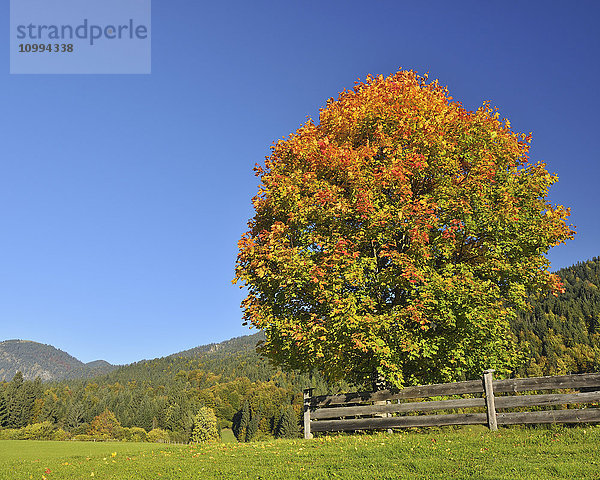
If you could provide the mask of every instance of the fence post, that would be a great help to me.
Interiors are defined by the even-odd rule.
[[[485,395],[486,401],[486,410],[489,430],[494,431],[498,430],[497,422],[497,418],[495,406],[495,401],[493,389],[493,372],[496,370],[490,369],[483,372],[483,387]]]
[[[307,439],[313,438],[312,437],[310,425],[310,399],[312,395],[313,388],[308,388],[303,390],[304,396],[304,438]]]

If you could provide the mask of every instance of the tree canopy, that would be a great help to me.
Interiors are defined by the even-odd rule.
[[[371,76],[327,102],[316,125],[310,120],[287,138],[276,142],[264,164],[254,167],[261,183],[253,204],[256,212],[240,242],[235,277],[249,291],[243,305],[245,322],[265,331],[266,338],[260,350],[280,366],[307,371],[315,368],[333,378],[363,383],[377,374],[396,386],[435,381],[448,381],[475,376],[488,367],[507,373],[517,360],[516,343],[508,325],[516,310],[525,307],[527,295],[540,290],[561,291],[560,279],[548,271],[549,263],[545,256],[549,248],[573,237],[574,231],[565,223],[570,210],[547,200],[549,187],[558,180],[541,162],[532,163],[528,156],[532,134],[513,133],[509,120],[500,121],[498,111],[487,103],[471,112],[452,99],[447,88],[412,71],[401,70],[388,78]]]

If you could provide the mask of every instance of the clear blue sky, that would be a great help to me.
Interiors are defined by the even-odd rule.
[[[266,156],[273,141],[290,133],[340,91],[369,73],[389,75],[401,67],[438,78],[467,108],[475,109],[485,100],[498,107],[516,131],[533,132],[532,160],[543,160],[561,179],[551,192],[551,201],[572,207],[571,221],[579,230],[576,239],[550,253],[553,270],[600,255],[598,122],[599,103],[600,1],[460,2],[346,1],[253,1],[211,2],[154,0],[152,7],[152,75],[9,75],[8,21],[0,22],[0,36],[7,43],[0,56],[4,68],[0,78],[1,105],[0,238],[0,339],[21,338],[52,344],[87,362],[101,357],[113,363],[128,363],[250,333],[241,323],[240,303],[243,293],[231,284],[238,240],[252,214],[250,200],[258,188],[251,167]],[[0,16],[9,17],[8,2],[2,2]]]

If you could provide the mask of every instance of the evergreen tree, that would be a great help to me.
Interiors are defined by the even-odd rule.
[[[250,420],[246,432],[245,438],[245,442],[250,442],[256,435],[259,431],[259,427],[262,416],[259,411],[252,411],[251,409],[251,413]]]
[[[154,405],[149,397],[143,397],[137,404],[132,417],[132,426],[135,426],[143,428],[148,431],[152,430],[154,424],[152,419],[155,417],[154,412]]]
[[[84,419],[85,409],[84,405],[80,402],[73,402],[70,406],[67,412],[66,421],[66,425],[71,429],[73,429],[84,423]]]
[[[6,399],[3,393],[1,391],[0,394],[0,428],[3,427],[7,426],[8,420],[8,407]]]
[[[290,404],[289,406],[283,407],[280,412],[280,416],[279,420],[277,424],[276,434],[277,438],[297,438],[299,435],[298,420],[295,412],[292,406]]]
[[[23,393],[23,387],[24,381],[22,373],[18,370],[8,385],[6,390],[7,406],[8,413],[7,426],[10,428],[20,428],[26,425],[23,421],[25,406],[25,399]]]
[[[38,377],[35,381],[25,381],[20,390],[20,401],[21,405],[20,416],[20,425],[25,426],[36,421],[35,412],[36,400],[41,399],[42,393],[41,381]]]
[[[234,418],[233,427],[233,432],[237,439],[241,442],[245,442],[246,440],[248,426],[250,422],[250,406],[248,401],[245,400],[241,409]]]
[[[53,424],[58,423],[60,416],[58,407],[57,403],[57,399],[56,395],[52,392],[47,392],[43,398],[43,404],[40,415],[40,421],[48,421]]]
[[[9,384],[9,388],[13,388],[16,390],[20,389],[24,383],[24,378],[22,373],[23,372],[17,371]]]

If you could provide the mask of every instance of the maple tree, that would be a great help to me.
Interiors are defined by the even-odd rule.
[[[110,437],[113,436],[114,432],[120,427],[120,424],[114,413],[106,407],[104,411],[95,417],[91,423],[88,430],[88,434],[93,435],[106,435]]]
[[[378,376],[395,386],[475,377],[488,367],[507,374],[519,356],[508,322],[517,309],[526,308],[526,294],[542,290],[561,291],[560,279],[548,271],[549,263],[545,256],[549,248],[572,238],[575,232],[566,222],[570,210],[547,201],[548,189],[558,178],[541,163],[531,163],[528,154],[532,136],[513,132],[509,120],[500,121],[498,111],[486,102],[473,112],[452,99],[447,88],[412,71],[401,70],[388,78],[370,76],[326,103],[317,126],[310,120],[294,133],[274,145],[263,166],[256,164],[255,172],[262,182],[253,203],[256,212],[239,244],[235,281],[248,288],[243,304],[244,322],[265,331],[266,339],[259,350],[282,367],[307,371],[315,368],[334,379],[342,378],[361,384]]]

